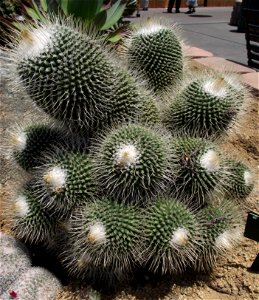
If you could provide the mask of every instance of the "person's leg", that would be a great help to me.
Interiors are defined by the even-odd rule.
[[[191,14],[192,12],[192,8],[194,8],[190,5],[188,6],[189,10],[186,12],[184,13],[186,14]]]
[[[180,10],[181,0],[176,0],[176,8],[175,12],[178,13],[180,13]]]
[[[172,11],[174,4],[175,0],[169,0],[168,5],[167,11],[168,13],[172,13]]]

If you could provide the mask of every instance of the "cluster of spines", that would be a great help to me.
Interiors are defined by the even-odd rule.
[[[202,138],[207,137],[218,137],[227,131],[235,120],[245,96],[243,87],[239,87],[230,76],[215,73],[196,77],[183,86],[169,104],[163,103],[165,110],[161,115],[157,97],[145,90],[144,85],[140,85],[129,71],[113,60],[112,56],[101,48],[96,39],[66,24],[57,24],[43,25],[22,34],[23,40],[17,50],[17,55],[21,54],[16,63],[16,69],[28,93],[37,104],[50,115],[83,135],[83,126],[88,135],[98,139],[95,145],[77,151],[66,144],[74,144],[68,136],[64,147],[62,131],[42,126],[28,127],[16,140],[15,159],[27,170],[34,169],[37,179],[14,200],[16,216],[14,228],[18,236],[34,242],[45,241],[54,242],[55,249],[66,248],[61,257],[70,272],[82,278],[101,277],[100,272],[119,277],[132,270],[133,264],[139,264],[154,272],[163,273],[182,273],[188,265],[199,269],[209,269],[214,263],[217,254],[233,245],[239,234],[230,235],[238,227],[233,218],[235,212],[231,209],[210,207],[210,196],[219,189],[238,198],[245,197],[252,191],[252,175],[246,167],[234,161],[227,164],[213,144]],[[141,78],[146,80],[155,94],[178,88],[177,83],[183,76],[183,56],[181,42],[172,28],[159,24],[149,24],[149,28],[139,29],[129,39],[127,53],[128,62]],[[160,131],[150,124],[160,123],[160,118],[173,136],[176,132],[180,137],[171,140],[164,129]],[[62,225],[57,220],[70,223],[67,230],[61,230]],[[201,211],[198,213],[190,209],[190,204]],[[229,174],[229,186],[223,184]],[[113,128],[105,133],[106,127]]]
[[[171,102],[165,110],[162,120],[166,127],[173,132],[178,132],[184,135],[189,135],[198,137],[215,138],[222,136],[232,128],[242,107],[245,97],[245,93],[244,88],[241,83],[238,85],[233,78],[233,75],[212,71],[206,73],[191,77],[182,83],[182,87],[178,86],[174,97],[171,97]]]

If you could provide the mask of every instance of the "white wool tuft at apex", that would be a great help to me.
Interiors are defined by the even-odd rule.
[[[228,250],[232,249],[235,244],[241,239],[241,234],[239,230],[226,230],[217,237],[215,241],[215,246],[220,250]]]
[[[66,175],[67,177],[66,171],[61,168],[58,166],[54,166],[54,167],[44,174],[43,178],[45,182],[52,186],[53,190],[57,190],[63,188],[66,182]]]
[[[174,231],[171,239],[170,240],[170,245],[177,248],[178,247],[182,247],[186,245],[188,241],[189,237],[188,239],[189,231],[185,228],[180,228],[182,227],[178,228]]]
[[[90,226],[89,231],[89,232],[87,236],[88,241],[89,241],[92,243],[98,244],[102,244],[106,242],[106,232],[105,228],[103,224],[99,222],[96,223]]]
[[[27,140],[27,136],[25,132],[23,131],[21,131],[21,132],[13,134],[12,133],[11,139],[11,143],[13,146],[15,150],[20,152],[24,150],[26,147]]]
[[[31,58],[39,56],[44,50],[48,46],[51,44],[51,40],[52,34],[51,29],[46,26],[41,26],[43,27],[36,28],[29,31],[25,31],[21,33],[21,35],[22,39],[18,48],[17,51],[18,58],[24,59],[25,58]]]
[[[148,26],[146,26],[137,31],[137,35],[143,35],[145,36],[154,34],[160,31],[161,30],[167,28],[163,26],[158,24],[152,24]]]
[[[140,155],[139,152],[135,146],[136,145],[130,144],[124,144],[119,147],[118,148],[115,154],[115,162],[114,160],[115,165],[116,165],[123,168],[128,168],[137,163]]]
[[[220,79],[208,80],[204,83],[203,87],[205,91],[213,96],[219,97],[223,97],[222,98],[226,96],[228,89],[227,89],[228,87],[226,82],[222,80],[222,82],[220,82]]]
[[[205,169],[210,172],[214,172],[218,170],[219,170],[220,166],[220,159],[218,155],[214,150],[211,149],[209,150],[201,156],[200,161],[200,165]]]
[[[245,171],[244,174],[244,178],[245,184],[246,186],[250,186],[253,185],[254,177],[253,179],[253,174],[249,171]]]
[[[23,195],[21,195],[16,198],[14,206],[15,206],[15,212],[18,217],[25,217],[29,212],[29,206],[26,197]]]

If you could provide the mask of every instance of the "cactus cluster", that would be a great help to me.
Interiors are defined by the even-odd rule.
[[[58,279],[47,270],[40,267],[32,267],[29,252],[23,244],[15,238],[0,231],[0,299],[3,300],[16,299],[27,300],[53,300],[57,295],[61,288],[61,285]]]
[[[14,43],[11,71],[33,102],[55,120],[55,125],[37,124],[26,126],[17,134],[10,137],[11,150],[13,159],[33,176],[9,203],[12,228],[17,235],[33,243],[44,242],[47,247],[51,247],[70,274],[82,280],[88,278],[92,282],[112,278],[120,279],[133,274],[135,269],[142,267],[154,273],[180,274],[190,267],[198,271],[212,269],[218,256],[238,242],[240,235],[239,210],[233,209],[233,200],[244,201],[253,188],[252,171],[244,163],[230,159],[220,150],[217,138],[223,138],[236,123],[247,94],[245,87],[231,74],[213,71],[204,73],[190,70],[184,56],[183,43],[175,26],[171,27],[162,23],[149,21],[133,31],[131,35],[125,38],[123,51],[119,54],[90,31],[82,31],[78,25],[59,20],[52,21],[24,31],[20,40]],[[36,268],[33,274],[26,274],[36,284],[38,276]],[[38,285],[43,289],[45,284],[40,279]],[[19,290],[25,287],[19,284]]]

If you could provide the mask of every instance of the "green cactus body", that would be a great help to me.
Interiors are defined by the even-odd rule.
[[[224,170],[220,155],[212,143],[202,139],[196,138],[176,138],[172,140],[172,158],[173,169],[178,170],[175,177],[174,183],[172,186],[171,191],[174,196],[197,207],[198,206],[204,203],[220,182],[224,180]]]
[[[71,227],[71,246],[68,250],[69,254],[65,256],[66,264],[71,273],[85,273],[89,266],[97,267],[120,273],[127,272],[130,270],[134,261],[139,254],[138,252],[141,234],[141,215],[138,209],[133,206],[128,206],[111,201],[107,199],[103,199],[90,204],[84,209],[77,212],[72,220]]]
[[[143,232],[145,243],[145,248],[142,254],[143,262],[151,271],[159,273],[180,273],[184,271],[187,265],[195,260],[197,255],[198,244],[200,243],[201,235],[200,228],[193,212],[192,212],[183,204],[174,200],[173,198],[165,197],[159,197],[145,212],[144,230]]]
[[[67,151],[56,155],[51,162],[43,166],[38,175],[39,188],[43,190],[40,192],[48,197],[41,197],[41,202],[44,207],[55,214],[64,215],[68,214],[78,205],[90,200],[94,195],[96,191],[95,182],[93,173],[91,160],[87,154]]]
[[[96,148],[96,152],[94,165],[98,182],[101,188],[108,196],[119,201],[141,202],[158,193],[165,188],[169,180],[170,158],[170,151],[168,145],[168,141],[160,134],[148,128],[134,124],[126,124],[110,132],[101,142]]]
[[[110,103],[112,103],[114,82],[114,69],[112,64],[97,42],[93,41],[90,37],[81,33],[70,26],[54,24],[50,24],[45,26],[34,29],[26,34],[17,50],[18,54],[17,69],[19,75],[23,81],[27,91],[34,101],[51,116],[69,125],[88,126],[103,118],[106,111],[110,109]]]
[[[234,199],[245,199],[252,191],[254,186],[254,182],[253,175],[249,168],[246,165],[239,161],[230,160],[226,162],[228,170],[228,178],[224,185],[223,186],[228,197]]]
[[[244,100],[244,94],[241,86],[234,85],[228,78],[217,75],[207,75],[200,78],[196,78],[185,85],[172,102],[165,114],[164,122],[167,127],[173,131],[178,131],[190,135],[202,137],[219,136],[228,130],[232,125],[241,107]]]
[[[44,154],[54,148],[64,144],[64,133],[61,129],[41,124],[37,124],[26,127],[18,132],[14,132],[11,137],[12,149],[13,155],[18,164],[27,171],[32,169],[43,164],[44,162]]]
[[[156,92],[162,92],[167,89],[182,78],[183,68],[183,54],[180,40],[174,29],[160,24],[151,23],[138,30],[134,33],[132,35],[129,42],[129,47],[127,55],[130,67],[138,70],[144,75],[152,89]]]
[[[225,252],[230,250],[240,241],[241,235],[240,223],[242,218],[236,209],[228,202],[225,200],[218,205],[211,205],[205,208],[198,213],[197,218],[201,220],[203,241],[200,245],[200,252],[197,260],[195,263],[195,268],[199,271],[207,271],[212,270],[216,263],[217,258]]]
[[[20,277],[22,273],[30,267],[31,263],[26,250],[16,239],[10,236],[4,234],[0,232],[0,295],[6,291],[12,283]]]
[[[16,298],[20,300],[51,300],[55,299],[62,287],[58,279],[47,270],[39,267],[32,267],[23,273],[18,280],[11,284],[8,291],[1,295],[1,299],[6,300],[12,299]]]
[[[47,243],[50,238],[55,234],[56,228],[56,223],[45,211],[42,206],[39,202],[37,198],[37,191],[32,184],[27,184],[24,188],[18,195],[14,200],[13,205],[14,209],[13,214],[13,228],[18,238],[22,238],[32,243],[43,242]]]
[[[153,124],[157,122],[158,118],[158,110],[155,103],[155,99],[150,95],[126,72],[127,71],[117,70],[118,76],[118,83],[116,87],[114,87],[114,97],[112,106],[110,112],[107,112],[107,121],[103,122],[103,126],[111,125],[115,124],[115,125],[123,123],[130,121],[138,120],[143,123],[149,124]]]

